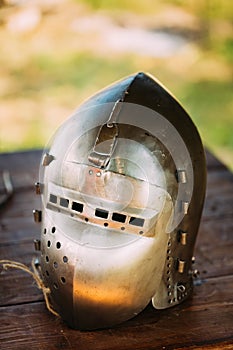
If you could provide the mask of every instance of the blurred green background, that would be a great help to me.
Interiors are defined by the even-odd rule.
[[[0,41],[1,45],[0,68],[0,152],[44,147],[56,129],[77,107],[85,99],[107,85],[137,71],[149,72],[159,79],[178,99],[191,116],[199,130],[205,145],[233,170],[233,102],[232,75],[233,39],[232,34],[233,2],[229,0],[96,0],[60,0],[20,1],[0,0]]]

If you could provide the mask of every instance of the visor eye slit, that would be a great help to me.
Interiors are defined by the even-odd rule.
[[[115,221],[123,223],[125,223],[126,219],[126,215],[115,212],[112,214],[112,220]]]
[[[84,205],[82,203],[76,202],[73,201],[72,204],[72,210],[76,211],[80,213],[84,212],[83,211],[83,209]]]
[[[50,194],[49,201],[50,202],[56,204],[57,202],[57,196],[52,194]]]
[[[65,207],[63,208],[68,208],[69,204],[69,199],[63,198],[61,196],[60,201],[60,206]]]
[[[95,216],[105,219],[107,219],[109,214],[109,212],[103,209],[101,209],[97,208],[95,211]]]
[[[139,227],[143,227],[144,223],[145,220],[142,218],[134,217],[130,217],[129,222],[130,225],[139,226]]]

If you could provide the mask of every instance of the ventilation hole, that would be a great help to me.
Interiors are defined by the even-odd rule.
[[[58,289],[58,285],[59,284],[55,283],[53,285],[55,289]]]
[[[52,227],[51,232],[54,233],[55,233],[56,229],[56,227]]]
[[[115,221],[123,223],[125,223],[126,219],[126,215],[125,215],[118,213],[113,213],[112,216],[112,220]]]
[[[171,304],[172,303],[172,299],[170,299],[167,301]]]
[[[124,231],[125,229],[125,227],[121,227],[121,230]]]
[[[54,262],[53,265],[55,269],[58,268],[58,263],[56,262]]]
[[[167,286],[167,289],[171,289],[171,285],[169,283]]]
[[[142,235],[143,233],[143,231],[139,231],[139,234]]]
[[[66,282],[66,281],[65,277],[61,277],[61,281],[64,285]]]
[[[48,249],[51,245],[51,243],[50,239],[47,243],[47,244]]]
[[[46,228],[45,227],[43,233],[46,234],[47,232]]]
[[[170,281],[172,279],[169,277],[167,277],[167,281]]]
[[[74,210],[81,213],[83,212],[83,204],[82,203],[74,202],[72,204],[72,210]]]
[[[108,214],[109,212],[103,209],[96,209],[95,212],[95,216],[106,219],[108,218]]]
[[[173,300],[175,303],[177,301],[175,297]]]
[[[63,207],[68,208],[69,204],[69,200],[65,198],[60,198],[60,205]]]
[[[104,224],[105,227],[108,227],[108,223],[106,221]]]
[[[68,257],[67,256],[63,256],[63,262],[66,263],[68,262]]]
[[[172,295],[172,292],[169,292],[167,293],[169,297],[170,296]]]
[[[140,218],[132,217],[130,217],[129,224],[136,226],[138,226],[142,227],[144,224],[144,219]]]
[[[145,132],[146,137],[147,136],[149,136],[151,135],[147,132]]]
[[[56,248],[59,249],[61,248],[61,243],[59,242],[56,243]]]
[[[168,241],[168,245],[170,248],[171,244],[171,241]]]
[[[46,262],[49,262],[49,257],[47,255],[45,258]]]
[[[85,221],[88,222],[90,220],[87,218],[85,218]]]
[[[170,268],[171,266],[170,262],[169,264],[168,262],[167,267]]]
[[[57,196],[56,196],[52,194],[50,194],[49,201],[52,203],[56,204],[57,202]]]
[[[49,276],[49,272],[46,270],[45,272],[47,276]]]
[[[171,252],[171,250],[169,248],[167,251],[167,254],[170,254]]]

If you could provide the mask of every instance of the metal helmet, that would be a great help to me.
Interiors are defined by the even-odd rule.
[[[193,251],[201,215],[205,193],[206,174],[204,150],[198,133],[192,121],[177,101],[152,77],[143,73],[139,73],[128,77],[104,89],[83,103],[72,117],[59,128],[52,141],[49,149],[42,156],[40,182],[36,187],[42,192],[43,212],[35,211],[35,215],[38,221],[42,220],[41,241],[41,269],[44,283],[51,291],[51,301],[62,318],[73,328],[87,330],[113,326],[133,317],[143,310],[151,300],[155,309],[164,309],[180,303],[189,296],[192,290],[192,263]]]

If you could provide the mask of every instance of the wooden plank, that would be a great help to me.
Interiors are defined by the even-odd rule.
[[[1,308],[0,322],[1,322],[0,334],[1,350],[24,349],[26,343],[28,348],[50,350],[63,348],[67,350],[72,349],[95,349],[99,350],[106,349],[126,350],[135,349],[141,350],[156,349],[187,349],[194,346],[203,346],[213,344],[212,348],[221,349],[220,343],[231,344],[233,340],[233,305],[231,291],[233,276],[223,278],[220,282],[218,278],[210,280],[198,287],[201,292],[194,293],[193,298],[178,306],[162,311],[154,310],[150,304],[143,312],[133,319],[113,328],[105,330],[85,332],[70,329],[59,319],[48,313],[45,309],[44,303],[37,303],[20,305]]]

